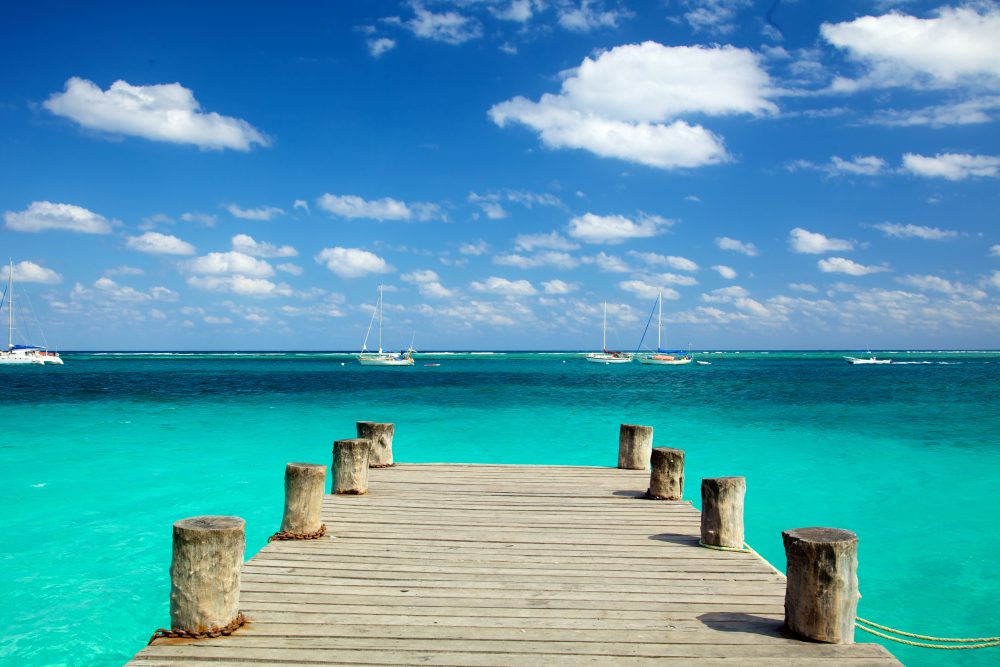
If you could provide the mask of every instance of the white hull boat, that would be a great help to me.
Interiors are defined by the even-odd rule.
[[[845,357],[844,358],[847,362],[853,365],[879,365],[890,364],[892,360],[890,359],[878,359],[873,355],[867,358]]]
[[[657,352],[638,356],[639,363],[645,365],[658,365],[669,366],[690,364],[693,360],[690,354],[683,354],[669,353],[662,349],[662,289],[657,298],[658,317],[657,338]],[[643,342],[640,341],[640,348]]]
[[[365,339],[362,349],[358,357],[359,363],[364,366],[414,366],[412,343],[410,348],[398,354],[383,351],[382,344],[382,320],[383,292],[382,285],[379,285],[379,295]],[[368,352],[367,345],[372,327],[376,320],[376,314],[378,323],[378,352]]]
[[[60,365],[64,363],[58,353],[50,352],[43,346],[14,344],[15,325],[14,314],[14,285],[13,280],[14,268],[12,260],[9,265],[8,283],[4,298],[7,309],[8,329],[8,341],[6,349],[0,351],[0,365]]]
[[[598,353],[590,353],[585,358],[586,362],[604,364],[622,364],[631,363],[633,358],[631,354],[620,352],[607,350],[606,343],[607,307],[606,301],[604,304],[604,310],[602,342],[602,352]]]

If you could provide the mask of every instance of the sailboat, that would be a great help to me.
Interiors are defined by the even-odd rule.
[[[383,298],[383,286],[379,285],[378,299],[376,303],[362,349],[358,357],[359,363],[363,365],[378,366],[414,366],[412,342],[409,349],[398,354],[383,351],[382,344],[382,320]],[[367,345],[376,316],[378,320],[378,352],[369,352]]]
[[[651,354],[639,355],[639,363],[647,365],[682,365],[691,363],[692,359],[690,353],[686,354],[671,354],[662,349],[662,288],[659,293],[657,301],[658,315],[657,340],[657,351]],[[642,341],[639,342],[641,347]]]
[[[45,346],[27,345],[14,344],[14,284],[13,280],[14,272],[13,262],[10,261],[7,287],[0,305],[7,305],[8,341],[6,350],[0,350],[0,365],[13,364],[55,364],[60,365],[64,363],[57,353],[49,352]]]
[[[586,361],[594,363],[615,364],[631,363],[633,355],[617,351],[608,351],[606,344],[607,312],[607,303],[605,300],[604,305],[602,348],[602,353],[590,353],[585,357]]]

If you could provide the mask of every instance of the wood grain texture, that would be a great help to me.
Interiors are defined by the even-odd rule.
[[[721,552],[698,547],[702,517],[687,501],[644,501],[649,472],[608,468],[442,464],[399,464],[394,468],[371,469],[368,495],[324,496],[322,516],[329,535],[322,540],[271,543],[244,565],[240,609],[252,620],[248,627],[229,637],[207,640],[161,640],[137,654],[131,664],[148,667],[207,662],[223,665],[273,664],[464,665],[629,666],[674,664],[887,667],[900,664],[877,644],[831,645],[802,641],[783,632],[785,580],[754,554]]]

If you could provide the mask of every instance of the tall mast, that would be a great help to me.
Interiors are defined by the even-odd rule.
[[[378,301],[379,315],[379,343],[378,350],[380,354],[383,352],[382,345],[382,309],[383,305],[382,301],[383,287],[380,283],[379,288],[379,297]]]
[[[661,342],[662,322],[662,287],[659,292],[658,305],[659,303],[658,320],[658,336],[657,351],[659,352],[662,348]]]
[[[605,352],[607,351],[606,344],[606,332],[607,310],[607,303],[605,300],[604,305],[603,325],[602,330],[602,351]]]
[[[9,262],[9,269],[7,297],[8,301],[8,350],[13,349],[13,265],[12,258]]]

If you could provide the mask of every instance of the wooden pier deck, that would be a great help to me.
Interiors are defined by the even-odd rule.
[[[244,565],[240,606],[252,622],[233,636],[202,640],[161,639],[138,653],[130,664],[146,667],[184,663],[315,665],[543,665],[547,666],[687,664],[712,665],[817,665],[884,666],[901,664],[878,644],[828,645],[782,636],[784,579],[753,554],[721,552],[698,547],[700,514],[687,502],[638,500],[648,483],[648,472],[603,468],[431,464],[371,470],[370,493],[364,496],[325,496],[323,514],[329,535],[317,541],[272,542]]]

